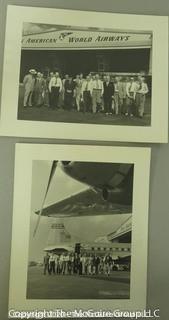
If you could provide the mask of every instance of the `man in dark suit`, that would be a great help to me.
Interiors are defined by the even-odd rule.
[[[107,115],[110,114],[112,114],[112,99],[114,96],[114,86],[113,82],[110,81],[110,77],[108,74],[105,78],[105,80],[103,84],[104,88],[103,98],[104,102],[104,110]]]
[[[43,262],[44,268],[44,275],[46,275],[46,270],[48,273],[49,274],[50,274],[49,261],[50,257],[48,253],[46,253],[46,256],[45,254]]]
[[[75,84],[72,78],[72,76],[68,76],[70,77],[66,80],[65,79],[64,88],[64,93],[65,91],[64,100],[64,108],[68,110],[71,110],[73,107],[73,102],[74,94]]]

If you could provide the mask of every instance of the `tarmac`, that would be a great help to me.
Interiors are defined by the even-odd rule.
[[[75,275],[53,275],[43,274],[43,267],[36,266],[34,267],[29,267],[28,272],[27,295],[27,299],[130,299],[130,272],[122,271],[113,271],[110,276],[104,275],[83,276]]]

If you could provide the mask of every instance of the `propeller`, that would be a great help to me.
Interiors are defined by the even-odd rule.
[[[57,167],[58,161],[53,161],[49,177],[47,186],[45,194],[43,200],[40,211],[39,212],[37,222],[33,233],[33,237],[35,237],[37,230],[39,226],[40,221],[44,206],[45,202],[50,186],[51,182]]]

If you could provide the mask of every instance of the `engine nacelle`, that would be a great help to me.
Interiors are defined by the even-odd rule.
[[[109,189],[105,187],[105,188],[102,189],[102,198],[106,201],[112,203],[119,203],[119,202],[123,204],[131,204],[132,202],[132,190],[129,189],[128,191],[122,188],[120,189]]]

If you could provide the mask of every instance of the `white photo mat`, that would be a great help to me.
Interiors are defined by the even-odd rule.
[[[148,212],[149,190],[150,148],[107,147],[90,146],[56,145],[24,144],[16,144],[15,165],[14,195],[13,214],[12,239],[10,278],[9,301],[9,309],[22,310],[50,310],[60,308],[64,310],[85,309],[89,309],[100,310],[100,307],[105,310],[111,310],[115,309],[126,310],[140,310],[146,308],[147,274],[147,251],[148,229]],[[131,266],[130,299],[96,300],[46,300],[26,299],[27,277],[28,256],[31,207],[32,175],[32,166],[34,160],[49,160],[51,161],[56,160],[84,161],[126,163],[134,163],[134,169],[133,198],[132,223],[132,259]]]
[[[141,15],[116,14],[110,13],[66,10],[47,8],[25,7],[13,6],[9,5],[7,13],[6,38],[5,42],[2,95],[0,127],[0,134],[6,136],[14,136],[46,138],[91,140],[110,141],[142,142],[160,142],[167,143],[168,139],[168,17]],[[18,97],[21,49],[22,28],[24,22],[64,25],[79,27],[91,27],[121,30],[142,31],[149,31],[153,33],[152,54],[152,73],[151,126],[147,127],[143,126],[102,125],[94,124],[82,124],[55,122],[35,121],[17,120]]]

